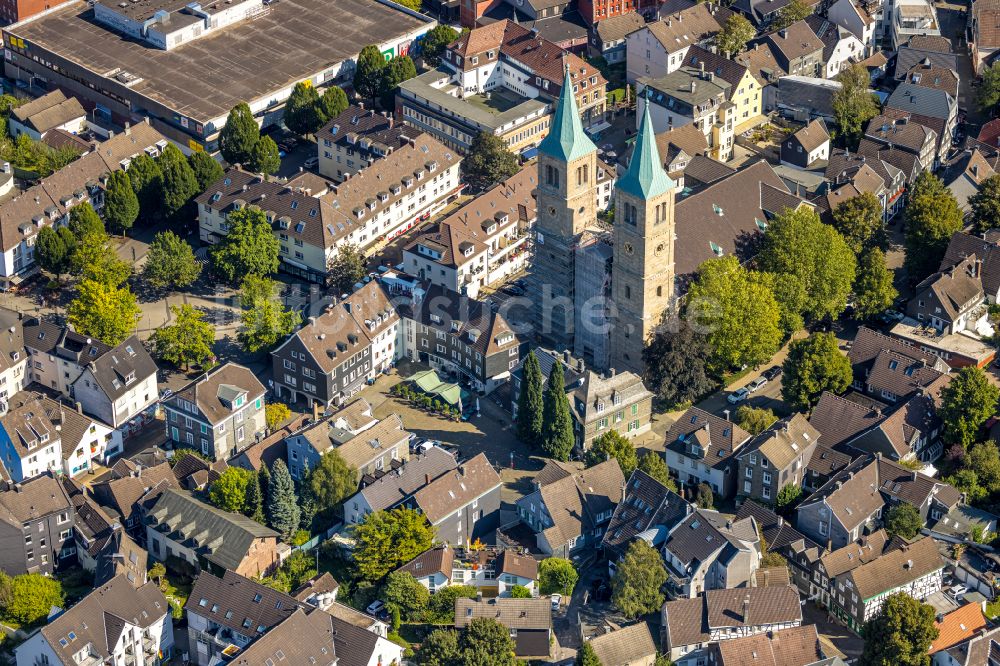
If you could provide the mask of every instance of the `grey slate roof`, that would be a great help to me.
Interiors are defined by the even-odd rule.
[[[665,437],[665,447],[689,457],[697,457],[704,464],[716,467],[728,464],[735,452],[751,439],[751,435],[734,423],[693,406],[672,424]],[[697,446],[704,451],[704,455],[696,456],[691,451],[691,446]]]
[[[414,496],[415,501],[430,522],[435,524],[469,503],[501,485],[501,479],[483,452],[451,471],[447,472],[419,490]]]
[[[16,485],[13,489],[0,492],[0,519],[21,530],[23,523],[45,516],[64,511],[68,512],[72,511],[72,504],[62,484],[50,474],[43,474]]]
[[[942,259],[939,271],[943,271],[960,263],[970,255],[975,254],[977,258],[982,260],[981,277],[984,290],[987,294],[995,294],[1000,293],[1000,243],[998,238],[989,235],[985,238],[963,231],[955,233],[950,240],[945,255]]]
[[[506,598],[495,598],[481,601],[465,598],[456,598],[455,623],[456,628],[464,628],[475,618],[491,618],[511,629],[550,629],[552,625],[552,616],[550,599],[544,598],[520,599]]]
[[[637,663],[643,663],[647,660],[656,657],[656,646],[653,641],[648,625],[643,620],[639,623],[592,638],[589,643],[603,666],[610,666]]]
[[[402,502],[427,484],[427,479],[435,480],[445,473],[456,468],[458,464],[453,455],[438,447],[433,447],[425,453],[412,456],[402,467],[383,476],[361,490],[359,494],[363,496],[374,512],[391,508]]]
[[[946,91],[904,82],[895,89],[886,102],[884,106],[902,111],[944,120],[950,117],[952,107],[955,103],[954,98]]]
[[[222,401],[232,402],[238,395],[246,393],[246,404],[264,396],[265,388],[253,372],[244,366],[230,362],[218,367],[195,380],[180,390],[171,399],[171,403],[182,398],[197,405],[200,412],[212,425],[217,424],[230,416],[235,410]]]
[[[949,52],[941,52],[925,49],[915,48],[908,46],[902,46],[897,53],[894,75],[897,80],[904,79],[908,71],[925,60],[929,60],[932,66],[957,72],[957,56]]]
[[[230,570],[226,570],[221,578],[204,571],[197,576],[184,608],[188,612],[197,614],[212,622],[254,639],[281,623],[299,608],[307,607],[289,595],[242,576]]]
[[[693,508],[678,495],[644,472],[637,469],[631,475],[625,487],[624,499],[618,504],[604,534],[603,547],[622,555],[634,537],[642,535],[656,547],[663,542],[670,531],[688,516]]]
[[[156,374],[158,367],[137,336],[133,336],[99,356],[88,365],[100,387],[112,402],[131,391],[134,384]],[[127,379],[130,375],[134,378],[131,382]]]
[[[308,614],[303,609],[296,609],[290,616],[266,634],[240,652],[231,662],[237,666],[258,666],[271,663],[283,663],[322,666],[333,666],[338,663],[334,639],[336,632],[333,627],[333,617],[320,611],[314,611]]]

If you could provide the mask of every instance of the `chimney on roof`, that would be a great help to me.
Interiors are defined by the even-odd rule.
[[[130,130],[131,132],[130,125],[130,124],[127,120],[124,125],[124,132],[126,136],[130,135]]]
[[[425,485],[429,485],[431,481],[431,477],[429,473],[425,473]]]
[[[982,260],[977,258],[974,263],[974,269],[973,278],[980,278],[981,274]]]
[[[77,412],[82,415],[83,413],[82,407],[82,403],[78,401],[76,402],[75,403],[75,407]]]
[[[690,92],[693,93],[696,91],[696,83],[693,79],[690,83]]]
[[[750,601],[749,594],[743,598],[743,608],[742,619],[745,627],[750,625],[749,619]]]
[[[21,483],[15,483],[13,487],[15,491],[16,492],[20,493],[23,489],[23,487]]]
[[[312,407],[313,419],[315,421],[319,421],[322,412],[321,411],[320,403],[317,401],[313,401]]]
[[[478,602],[482,602],[483,598],[482,592],[480,588],[478,591],[477,589],[477,594],[476,598]]]
[[[725,409],[724,411],[723,409],[723,414],[727,422],[728,421],[730,420],[730,411],[729,409]]]
[[[779,36],[782,40],[787,38],[787,29],[782,28],[784,29],[779,30]]]

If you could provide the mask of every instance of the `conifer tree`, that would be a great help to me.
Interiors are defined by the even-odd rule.
[[[133,225],[139,213],[139,200],[132,187],[129,177],[125,171],[114,171],[108,178],[106,186],[104,215],[107,222],[111,227],[122,232],[123,236]]]
[[[254,147],[260,138],[260,129],[249,107],[245,102],[241,102],[230,111],[225,125],[219,134],[219,148],[224,159],[230,164],[248,164]]]
[[[258,472],[258,479],[261,490],[261,495],[262,509],[267,508],[270,492],[271,475],[267,465],[262,463],[259,471]]]
[[[561,363],[555,362],[550,373],[544,396],[542,436],[541,446],[549,456],[558,460],[567,461],[574,444],[573,425],[568,400],[566,396],[564,375]]]
[[[267,509],[268,524],[271,528],[280,533],[287,542],[299,527],[300,511],[294,489],[294,485],[286,464],[279,458],[274,462],[271,472],[272,476],[269,486]]]
[[[519,439],[529,444],[538,445],[541,440],[543,415],[543,378],[537,358],[532,350],[528,353],[523,366],[520,394],[518,400],[518,419],[517,423]]]
[[[244,513],[253,520],[264,525],[265,519],[264,512],[263,495],[260,483],[260,473],[253,475],[247,485],[245,494]],[[267,468],[262,465],[262,470]]]
[[[191,199],[199,193],[197,179],[188,161],[177,147],[172,144],[168,144],[157,160],[162,176],[160,183],[161,191],[161,204],[164,215],[169,218],[181,212]]]

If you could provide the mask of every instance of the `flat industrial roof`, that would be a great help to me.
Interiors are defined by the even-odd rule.
[[[355,57],[366,44],[388,42],[426,24],[416,17],[373,0],[280,0],[269,5],[269,13],[222,29],[168,51],[153,48],[97,23],[87,2],[75,2],[5,30],[28,42],[28,54],[36,45],[100,76],[119,68],[144,79],[129,87],[133,91],[201,123],[225,115],[240,101],[252,101]]]

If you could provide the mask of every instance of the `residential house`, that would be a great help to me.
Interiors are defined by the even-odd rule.
[[[499,526],[501,478],[484,454],[480,453],[451,471],[445,473],[416,492],[406,505],[420,511],[432,526],[437,527],[437,539],[455,546],[468,545],[479,541],[485,543]]]
[[[641,78],[662,78],[682,66],[688,49],[694,45],[707,46],[714,35],[720,30],[729,12],[716,6],[705,3],[699,3],[670,14],[626,35],[626,80],[633,84]]]
[[[825,654],[815,625],[805,625],[771,632],[722,641],[713,645],[713,657],[711,661],[719,666],[814,666],[818,664],[833,666],[824,660]]]
[[[824,65],[824,43],[805,20],[801,20],[775,32],[770,33],[764,37],[783,71],[794,76],[830,78],[825,76]]]
[[[886,223],[902,208],[907,181],[907,173],[886,160],[888,153],[896,154],[900,152],[894,148],[889,149],[873,141],[861,140],[868,146],[869,154],[863,154],[832,148],[825,172],[825,177],[835,198],[828,198],[827,209],[833,212],[839,203],[865,192],[871,192],[880,202],[883,209],[883,219]],[[932,138],[927,144],[928,155],[932,154],[934,142]],[[916,156],[910,154],[912,167],[917,164]],[[839,194],[842,189],[846,190],[843,196]]]
[[[325,611],[329,609],[335,602],[340,585],[328,571],[315,576],[304,582],[297,588],[290,593],[296,600]]]
[[[415,454],[405,463],[391,473],[382,475],[373,482],[366,485],[354,495],[343,502],[345,522],[355,524],[363,521],[365,517],[374,512],[392,509],[408,501],[416,492],[441,476],[457,467],[458,463],[452,454],[439,447],[434,446],[425,452]]]
[[[8,130],[11,137],[16,140],[22,133],[34,141],[40,141],[49,131],[60,129],[75,135],[87,129],[86,112],[78,100],[74,97],[67,98],[60,88],[11,109],[8,121]]]
[[[200,450],[203,454],[219,460],[232,456],[264,436],[265,430],[265,388],[250,369],[235,363],[227,363],[213,369],[170,396],[163,404],[168,437],[176,446],[183,445]]]
[[[146,121],[130,127],[103,142],[95,149],[49,176],[38,181],[33,186],[0,204],[0,248],[3,254],[0,264],[0,283],[6,290],[19,284],[39,270],[34,255],[34,246],[39,230],[46,226],[57,227],[67,225],[70,208],[85,202],[90,203],[100,214],[104,204],[104,189],[108,174],[113,171],[127,169],[131,159],[140,154],[158,155],[168,141]]]
[[[993,332],[989,321],[981,274],[982,261],[973,254],[945,270],[934,273],[923,280],[914,289],[915,296],[907,303],[907,315],[934,328],[940,333],[955,334],[969,331],[974,335],[990,336]]]
[[[827,8],[827,19],[833,23],[850,31],[865,47],[864,55],[869,55],[875,50],[875,32],[876,22],[874,18],[865,8],[864,4],[856,0],[836,0]]]
[[[660,547],[672,529],[686,520],[694,510],[684,499],[639,469],[633,472],[621,493],[616,507],[604,533],[602,545],[611,562],[609,566],[614,569],[618,560],[623,557],[633,539],[642,538],[655,547]]]
[[[791,586],[764,586],[766,587],[710,590],[698,597],[665,602],[661,612],[663,631],[663,650],[676,666],[692,666],[707,663],[711,644],[802,626],[802,614],[797,590]]]
[[[957,99],[959,92],[959,76],[957,72],[933,64],[930,59],[926,58],[906,72],[904,81],[920,86],[944,90]]]
[[[964,216],[971,211],[970,199],[979,193],[985,181],[996,174],[990,161],[977,147],[963,152],[944,175],[945,184],[954,197]]]
[[[10,395],[20,392],[31,380],[24,340],[24,332],[22,323],[23,315],[15,310],[0,307],[0,325],[4,329],[0,334],[0,411]]]
[[[789,582],[797,586],[801,593],[812,596],[815,592],[815,586],[812,580],[816,566],[825,552],[824,548],[817,544],[794,528],[790,522],[779,516],[771,510],[751,500],[747,500],[740,505],[735,517],[737,521],[752,517],[756,523],[760,536],[766,543],[767,553],[777,553],[786,558]],[[758,569],[758,574],[768,569]]]
[[[980,664],[994,666],[1000,662],[994,656],[1000,648],[1000,627],[982,632],[976,636],[945,650],[939,651],[932,656],[932,666],[974,666]]]
[[[735,106],[735,133],[742,133],[765,122],[762,113],[763,96],[760,83],[748,66],[734,61],[719,54],[715,48],[706,49],[696,45],[689,48],[685,56],[683,65],[700,68],[703,62],[705,70],[723,79],[730,84],[728,101]],[[669,156],[661,152],[665,160]]]
[[[788,72],[783,70],[776,57],[771,45],[767,42],[756,42],[745,51],[732,57],[733,61],[746,66],[751,74],[757,81],[762,91],[762,96],[766,102],[769,90],[782,77],[787,76]],[[762,110],[767,106],[763,104]]]
[[[889,146],[909,152],[916,156],[922,169],[932,169],[937,159],[937,149],[939,136],[937,131],[916,121],[911,121],[910,116],[898,117],[891,115],[879,115],[870,120],[865,130],[865,138],[882,146]]]
[[[760,31],[765,31],[780,15],[782,10],[789,4],[789,0],[737,0],[732,6],[733,10],[742,14]],[[810,1],[807,5],[816,4]]]
[[[609,430],[614,430],[624,437],[633,438],[649,431],[652,408],[652,393],[646,389],[640,377],[631,371],[617,372],[613,369],[603,375],[588,369],[582,359],[574,358],[568,350],[560,354],[554,351],[535,347],[534,353],[541,369],[543,378],[547,378],[556,362],[562,365],[567,397],[574,423],[575,447],[582,452],[587,451],[595,439]],[[512,371],[511,409],[514,420],[518,418],[518,402],[516,396],[520,395],[523,370],[523,360]]]
[[[405,430],[398,414],[392,414],[355,434],[351,430],[338,427],[340,412],[306,426],[286,439],[290,464],[295,466],[294,478],[301,481],[307,469],[316,468],[323,454],[334,450],[346,464],[357,471],[358,482],[367,485],[386,474],[400,469],[409,458],[409,443],[412,435]]]
[[[835,123],[836,118],[833,109],[833,98],[841,86],[839,81],[810,76],[790,75],[781,77],[775,83],[764,88],[764,113],[775,111],[784,118],[798,122],[807,123],[820,117],[828,124]]]
[[[664,169],[675,183],[680,187],[684,187],[686,183],[685,171],[696,156],[701,156],[708,150],[707,140],[699,128],[693,124],[688,124],[656,135],[657,153],[663,161]]]
[[[987,623],[982,604],[970,602],[949,613],[943,615],[935,621],[935,625],[938,630],[938,636],[931,644],[930,651],[931,655],[965,642],[983,632],[987,629]]]
[[[316,133],[318,169],[320,175],[341,183],[379,160],[388,158],[397,150],[415,142],[420,133],[407,125],[395,122],[392,114],[381,114],[360,104],[352,104],[339,115],[331,119]]]
[[[342,405],[359,392],[366,382],[391,367],[400,353],[396,346],[399,329],[399,316],[377,280],[368,283],[318,317],[313,318],[271,352],[275,396],[292,404],[302,398],[307,404],[318,403],[323,406]]]
[[[536,217],[535,202],[533,192],[536,186],[536,166],[528,165],[513,176],[489,189],[444,219],[418,234],[403,250],[403,267],[408,274],[475,299],[482,287],[494,285],[523,269],[530,253],[530,238]]]
[[[714,511],[695,509],[691,514],[671,530],[661,546],[669,575],[671,588],[676,591],[676,596],[694,598],[707,590],[750,587],[760,564],[761,554],[756,522],[751,516],[734,522]]]
[[[473,550],[454,548],[447,543],[426,551],[396,570],[409,573],[432,593],[450,585],[461,585],[474,586],[484,596],[509,597],[513,586],[519,585],[528,589],[533,596],[537,596],[538,561],[529,555],[519,553],[511,549],[497,550],[492,548]]]
[[[821,75],[825,78],[834,78],[844,69],[854,63],[864,59],[866,52],[865,44],[849,29],[839,25],[827,17],[822,17],[815,14],[805,18],[806,22],[823,44]]]
[[[283,662],[307,664],[321,664],[325,666],[332,666],[347,661],[345,657],[338,653],[335,644],[338,633],[335,627],[336,619],[323,612],[308,612],[296,607],[293,612],[270,631],[239,652],[234,664],[262,664]]]
[[[825,124],[822,120],[817,119],[811,122],[791,135],[787,140],[782,142],[780,150],[780,159],[783,164],[803,169],[809,168],[819,161],[825,161],[829,159],[830,151],[830,136]]]
[[[45,472],[60,473],[63,468],[63,460],[60,434],[42,406],[40,398],[31,394],[26,394],[23,401],[18,399],[18,404],[0,417],[0,455],[7,471],[12,479],[19,482],[36,476]]]
[[[379,423],[379,419],[373,418],[371,405],[363,398],[358,398],[330,415],[315,418],[312,422],[306,421],[299,428],[288,434],[284,440],[289,470],[293,478],[301,479],[307,470],[318,466],[321,455],[332,446],[338,446],[350,440]],[[319,413],[318,408],[313,409]]]
[[[465,629],[474,619],[487,618],[495,620],[510,630],[510,634],[515,646],[514,655],[520,659],[547,659],[550,651],[550,642],[552,635],[552,612],[550,600],[546,598],[524,599],[496,598],[485,600],[458,598],[455,602],[455,629]]]
[[[76,604],[33,633],[14,650],[17,666],[32,666],[39,664],[74,666],[85,664],[106,664],[112,666],[154,666],[172,658],[174,645],[173,624],[169,604],[157,584],[151,581],[135,588],[124,576],[119,576],[93,590]]]
[[[964,231],[959,231],[952,235],[948,247],[939,267],[939,271],[943,271],[960,264],[967,258],[973,255],[982,262],[980,272],[980,278],[985,296],[990,303],[996,303],[1000,290],[1000,232],[993,230],[980,234],[975,234]]]
[[[645,27],[646,23],[641,14],[633,12],[601,20],[592,27],[589,51],[592,55],[601,55],[609,64],[626,63],[627,45],[627,38],[629,34]]]
[[[80,492],[71,496],[75,512],[74,539],[78,562],[82,569],[94,575],[96,585],[100,585],[120,575],[124,575],[133,586],[137,587],[147,582],[147,555],[144,549],[126,534],[120,522],[103,509],[91,498]]]
[[[270,573],[279,563],[278,533],[244,516],[220,510],[196,499],[186,492],[170,488],[163,491],[146,515],[146,546],[151,557],[162,561],[174,555],[199,568],[209,568],[220,571],[231,570],[241,575],[260,576]]]
[[[893,0],[891,14],[890,32],[888,36],[891,41],[891,46],[895,49],[914,36],[940,36],[941,32],[936,10],[933,4],[925,0]]]
[[[567,558],[579,551],[596,547],[600,544],[622,494],[624,477],[616,461],[612,459],[581,471],[564,463],[549,461],[533,481],[536,490],[516,501],[518,516],[536,535],[537,547],[547,555]]]
[[[996,515],[960,502],[939,519],[930,521],[929,530],[932,536],[941,540],[954,542],[958,540],[974,541],[975,534],[995,534],[1000,520]]]
[[[0,492],[0,542],[3,546],[0,550],[0,568],[9,575],[32,573],[51,575],[62,567],[75,553],[73,534],[75,515],[71,501],[61,483],[50,474],[42,474],[28,480],[10,485]]]
[[[856,456],[853,452],[853,447],[845,447],[845,452],[827,446],[820,443],[815,450],[809,464],[806,469],[806,473],[803,483],[803,488],[807,495],[813,493],[821,487],[835,475],[850,464]],[[825,441],[826,434],[821,430],[821,440]],[[810,421],[818,430],[818,425]]]
[[[145,543],[146,530],[143,524],[143,514],[147,503],[151,504],[167,488],[179,489],[179,485],[168,463],[164,462],[149,468],[137,466],[119,475],[113,467],[110,479],[91,485],[91,492],[102,506],[114,512],[111,516],[117,516],[131,536],[141,543]]]
[[[858,390],[867,391],[871,380],[876,382],[872,387],[875,397],[894,401],[907,396],[921,386],[928,388],[948,372],[948,365],[933,354],[871,328],[862,326],[858,331],[848,353],[853,373],[852,387]],[[876,364],[881,357],[881,370],[876,370]],[[888,368],[892,360],[897,361],[896,367]],[[887,395],[882,395],[882,389],[887,389]],[[913,369],[908,375],[906,369]],[[871,379],[874,372],[875,380]]]
[[[996,53],[1000,46],[1000,32],[998,28],[1000,17],[1000,5],[994,0],[977,0],[971,3],[971,9],[969,13],[969,24],[966,32],[974,69],[976,75],[981,75],[984,69],[994,62]]]
[[[739,499],[748,498],[765,503],[777,502],[778,494],[786,485],[800,486],[820,436],[819,432],[807,420],[802,414],[795,414],[779,421],[751,441],[736,454],[738,465],[737,495]]]
[[[589,643],[601,664],[609,665],[614,664],[625,666],[654,666],[657,655],[657,650],[648,626],[644,620],[632,625],[596,636],[590,639]]]
[[[519,341],[512,328],[503,315],[492,310],[487,303],[453,292],[432,283],[425,288],[412,291],[412,301],[398,306],[403,322],[400,343],[402,347],[400,354],[411,360],[429,364],[432,368],[464,377],[476,391],[489,392],[507,380],[519,361]]]
[[[904,44],[899,46],[893,75],[896,80],[904,80],[908,72],[916,65],[922,63],[928,63],[935,67],[957,71],[958,55],[952,52],[950,41],[945,37],[938,35],[927,34],[910,37]]]
[[[934,130],[937,135],[937,160],[935,166],[946,158],[951,146],[951,142],[958,119],[958,99],[945,89],[928,87],[912,83],[905,82],[900,84],[888,98],[883,109],[884,115],[900,119],[904,118]]]
[[[751,435],[734,423],[693,406],[672,424],[665,437],[665,461],[672,474],[683,484],[693,486],[703,483],[709,485],[714,493],[722,497],[732,497],[736,490],[738,467],[736,453],[751,440]]]

